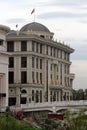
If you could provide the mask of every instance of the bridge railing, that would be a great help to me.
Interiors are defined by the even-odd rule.
[[[29,108],[36,107],[43,107],[48,106],[46,107],[59,106],[67,106],[72,105],[72,106],[76,105],[74,106],[79,105],[87,105],[87,100],[81,100],[77,101],[61,101],[55,102],[57,101],[53,102],[46,102],[40,103],[36,103],[32,102],[34,103],[21,104],[21,108],[22,108],[31,107]]]
[[[61,101],[55,102],[57,101],[53,102],[48,102],[38,103],[30,102],[32,103],[21,104],[21,106],[13,106],[9,108],[13,109],[11,108],[20,109],[20,108],[23,109],[29,109],[27,108],[31,109],[35,108],[33,109],[37,109],[44,108],[42,109],[46,108],[59,107],[66,107],[73,106],[71,107],[78,106],[83,106],[87,105],[87,100],[80,100],[78,101]]]

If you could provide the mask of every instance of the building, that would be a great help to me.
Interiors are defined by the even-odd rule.
[[[17,105],[24,104],[28,102],[39,102],[50,101],[71,100],[72,96],[72,88],[74,76],[74,74],[70,73],[70,67],[71,63],[70,58],[70,54],[74,52],[74,49],[68,46],[63,43],[59,42],[53,40],[53,35],[54,35],[48,28],[41,24],[36,22],[32,22],[24,26],[18,31],[11,30],[7,35],[6,39],[7,41],[7,52],[9,52],[12,54],[9,58],[9,105]]]
[[[1,107],[8,106],[8,53],[6,51],[6,34],[9,32],[10,28],[6,26],[2,25],[0,25],[0,109],[1,111]]]

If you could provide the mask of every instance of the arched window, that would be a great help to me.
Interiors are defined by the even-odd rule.
[[[23,89],[22,91],[21,89],[21,93],[25,94],[26,92],[27,94],[27,91]]]

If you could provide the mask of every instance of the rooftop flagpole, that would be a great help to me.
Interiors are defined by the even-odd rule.
[[[34,23],[35,21],[35,8],[33,8],[32,12],[31,10],[31,15],[34,14]]]
[[[17,28],[16,33],[18,35],[19,35],[18,24],[16,24],[16,30]]]

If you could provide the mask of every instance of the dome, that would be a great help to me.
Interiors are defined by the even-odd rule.
[[[41,31],[50,33],[49,29],[43,25],[39,23],[35,22],[33,22],[28,24],[27,24],[20,29],[20,31],[25,32],[29,30],[36,31]]]
[[[8,34],[6,34],[12,36],[17,35],[17,31],[11,30],[10,30]],[[19,32],[19,35],[25,35],[27,34],[23,32]]]

